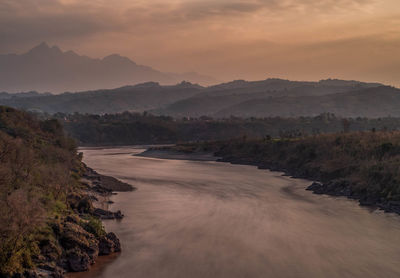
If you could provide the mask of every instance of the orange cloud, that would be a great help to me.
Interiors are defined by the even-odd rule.
[[[167,1],[155,0],[57,0],[1,0],[0,8],[0,52],[22,52],[42,40],[91,56],[97,57],[117,52],[142,64],[146,64],[164,71],[195,71],[211,74],[220,79],[280,77],[298,79],[315,79],[333,77],[384,82],[400,86],[399,75],[400,6],[397,0],[174,0]]]

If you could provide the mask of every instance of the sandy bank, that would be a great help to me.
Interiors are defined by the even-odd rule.
[[[184,160],[205,161],[216,161],[220,158],[214,156],[213,153],[202,152],[190,153],[183,152],[166,149],[149,149],[139,154],[134,155],[137,156],[163,159]]]

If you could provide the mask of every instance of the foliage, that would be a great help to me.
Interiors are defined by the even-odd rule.
[[[70,173],[80,171],[81,164],[76,154],[76,146],[73,140],[65,136],[61,124],[56,120],[37,121],[31,114],[0,106],[0,234],[0,275],[11,275],[22,270],[33,266],[32,257],[38,252],[37,243],[38,232],[46,227],[50,221],[67,213],[66,197],[78,184],[77,177]]]
[[[208,142],[197,144],[186,144],[178,146],[178,150],[193,151],[204,150],[213,152],[227,161],[242,163],[254,164],[262,167],[283,170],[287,170],[292,174],[296,176],[319,180],[323,182],[344,181],[350,185],[353,196],[358,198],[363,197],[374,200],[395,201],[400,201],[400,131],[394,131],[390,132],[386,131],[376,132],[359,132],[328,134],[296,138],[284,138],[276,140],[269,139],[265,140],[233,140]]]
[[[248,138],[256,138],[279,137],[283,138],[294,137],[294,138],[325,133],[374,130],[396,130],[400,128],[400,118],[380,118],[376,119],[358,118],[340,118],[328,113],[313,117],[285,118],[278,117],[260,118],[249,118],[245,119],[232,117],[224,119],[215,119],[208,117],[175,119],[171,117],[161,116],[156,116],[146,113],[142,114],[125,112],[118,114],[92,115],[88,114],[77,114],[69,115],[60,113],[53,115],[62,122],[69,135],[75,138],[83,145],[122,145],[145,144],[162,144],[182,142],[191,142],[215,140],[224,140],[246,136]]]
[[[105,235],[106,233],[102,224],[101,220],[95,217],[91,216],[87,216],[88,219],[86,221],[82,221],[80,224],[86,231],[93,234],[97,237],[101,237]]]

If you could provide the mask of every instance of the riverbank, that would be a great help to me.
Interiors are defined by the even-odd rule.
[[[163,159],[185,160],[202,161],[217,161],[220,157],[216,157],[213,153],[207,152],[186,152],[172,149],[170,148],[174,146],[165,146],[161,147],[154,147],[150,148],[143,152],[139,154],[135,154],[135,156]]]
[[[221,163],[183,160],[153,159],[132,155],[144,151],[129,147],[116,150],[84,150],[84,162],[104,175],[117,177],[138,187],[137,192],[125,192],[112,197],[114,209],[123,211],[127,216],[121,221],[105,221],[106,230],[117,232],[123,246],[123,252],[97,272],[98,265],[88,272],[72,274],[70,278],[113,278],[117,277],[176,278],[197,278],[212,277],[219,278],[264,277],[285,278],[289,277],[308,278],[399,277],[399,240],[400,222],[398,216],[377,211],[373,213],[350,200],[311,194],[303,189],[312,183],[308,180],[287,178],[279,172],[261,171],[254,167]]]
[[[25,112],[6,107],[0,107],[0,170],[1,174],[0,201],[0,277],[63,277],[66,272],[87,270],[100,256],[121,251],[120,241],[114,233],[107,233],[100,219],[123,218],[122,212],[112,212],[107,209],[107,202],[113,191],[121,191],[134,190],[131,186],[108,176],[101,175],[86,166],[82,161],[82,154],[77,152],[77,147],[74,140],[66,136],[59,122],[55,120],[40,120]]]
[[[283,172],[295,178],[304,178],[315,182],[306,189],[318,194],[324,194],[334,196],[344,196],[358,201],[360,205],[400,214],[400,132],[358,132],[356,133],[324,135],[295,139],[283,139],[249,140],[243,139],[226,141],[183,144],[172,147],[152,150],[154,151],[179,152],[187,154],[204,153],[211,153],[220,158],[217,161],[256,166],[261,169],[266,169]],[[190,160],[190,155],[186,157]]]
[[[83,164],[84,171],[80,180],[81,185],[81,189],[75,191],[67,196],[67,200],[72,212],[52,224],[52,231],[50,231],[52,240],[45,240],[40,243],[40,250],[41,256],[37,258],[35,262],[36,266],[33,270],[23,273],[25,277],[53,277],[62,278],[66,273],[73,272],[83,272],[89,270],[92,265],[96,263],[98,256],[105,256],[121,252],[121,244],[119,238],[112,232],[106,232],[100,220],[111,219],[122,219],[124,216],[121,211],[108,211],[109,197],[117,192],[133,191],[135,188],[112,177],[99,174],[97,172]]]

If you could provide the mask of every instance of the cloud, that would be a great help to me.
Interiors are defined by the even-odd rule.
[[[54,0],[2,0],[0,3],[0,36],[2,39],[0,42],[0,50],[3,45],[10,45],[22,43],[26,44],[37,41],[64,39],[79,39],[101,32],[117,30],[119,22],[107,10],[86,4],[74,4],[70,5]]]
[[[262,77],[267,73],[299,75],[297,77],[319,76],[321,72],[328,74],[334,72],[352,73],[364,71],[360,65],[366,65],[371,73],[374,64],[383,72],[388,73],[384,68],[386,64],[398,74],[398,61],[390,62],[390,57],[396,56],[396,49],[400,36],[400,12],[397,0],[167,0],[0,0],[0,52],[24,52],[35,44],[44,41],[91,56],[97,57],[116,52],[132,58],[142,64],[146,64],[165,71],[200,71],[229,79],[234,76],[248,78],[252,76]],[[311,60],[309,68],[303,70],[301,64]],[[378,50],[386,50],[387,55]]]
[[[260,12],[264,16],[279,16],[293,12],[314,13],[327,13],[359,9],[373,4],[374,0],[239,0],[180,0],[162,1],[156,0],[138,1],[115,0],[117,1],[91,0],[84,1],[68,0],[1,0],[0,5],[0,37],[3,38],[1,44],[26,41],[30,41],[35,38],[41,40],[63,38],[77,39],[102,32],[138,32],[149,28],[162,30],[172,26],[180,26],[185,29],[185,24],[210,20],[222,23],[230,18],[247,21],[246,16],[250,17]]]

